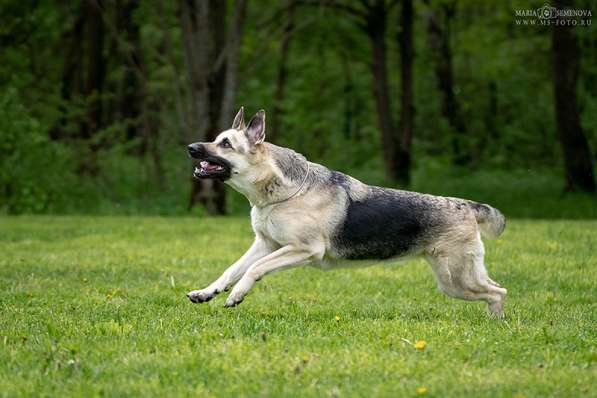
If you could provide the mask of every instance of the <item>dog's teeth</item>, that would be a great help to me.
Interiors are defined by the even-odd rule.
[[[221,170],[224,169],[220,166],[218,166],[216,170]]]
[[[206,161],[201,161],[200,164],[202,168],[205,168],[210,164]]]
[[[199,173],[201,171],[196,167],[195,166],[194,171],[195,173]]]

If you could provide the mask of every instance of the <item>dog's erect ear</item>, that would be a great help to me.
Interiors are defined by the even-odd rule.
[[[249,123],[245,133],[250,144],[253,145],[261,144],[265,138],[265,110],[260,110],[253,117]]]
[[[247,127],[245,127],[244,116],[244,108],[242,105],[235,117],[231,128],[237,130],[243,130]]]

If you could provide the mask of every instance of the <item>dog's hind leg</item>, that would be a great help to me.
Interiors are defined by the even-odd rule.
[[[482,300],[487,302],[489,312],[492,316],[503,317],[503,306],[507,291],[489,278],[484,263],[484,246],[478,235],[466,245],[451,244],[431,254],[427,258],[431,265],[436,276],[439,289],[449,296],[466,300]]]
[[[223,273],[220,277],[206,288],[189,292],[187,296],[192,302],[196,303],[207,302],[223,291],[227,289],[239,280],[253,263],[273,252],[273,249],[262,239],[256,237],[255,241],[246,253]]]

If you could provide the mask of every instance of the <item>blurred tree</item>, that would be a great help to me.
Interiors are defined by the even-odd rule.
[[[371,70],[373,78],[373,90],[377,111],[378,123],[380,130],[386,177],[390,183],[395,183],[398,179],[398,159],[401,153],[399,145],[398,130],[391,111],[390,92],[388,78],[386,34],[387,28],[387,18],[395,2],[388,3],[384,0],[373,0],[372,2],[362,1],[365,10],[363,15],[364,19],[362,26],[368,37],[371,45]]]
[[[60,139],[77,138],[82,141],[79,153],[78,170],[80,174],[98,175],[99,167],[97,161],[97,152],[100,146],[95,134],[103,127],[103,111],[102,96],[106,75],[106,61],[103,53],[104,47],[105,28],[101,9],[102,5],[101,1],[82,0],[78,8],[77,14],[71,27],[65,30],[61,38],[67,50],[62,59],[61,94],[60,117],[49,132],[51,139]],[[68,134],[73,129],[69,125],[73,118],[72,105],[82,99],[84,104],[83,110],[77,117],[77,126],[75,135]]]
[[[462,115],[460,104],[455,94],[452,49],[450,43],[451,33],[450,26],[455,14],[456,1],[452,0],[442,1],[435,3],[425,0],[429,8],[426,18],[428,39],[429,45],[434,62],[435,73],[438,86],[441,94],[442,104],[441,108],[442,114],[448,121],[453,131],[451,138],[454,164],[462,166],[470,164],[471,158],[470,150],[465,146],[465,137],[467,133],[467,128]]]
[[[413,36],[413,25],[414,13],[412,0],[402,0],[402,5],[399,20],[399,29],[398,40],[400,51],[401,84],[402,84],[400,95],[401,101],[399,156],[397,158],[397,176],[399,181],[405,185],[409,185],[411,176],[411,147],[413,135],[414,123],[413,82],[413,63],[414,59]]]
[[[555,107],[558,137],[563,152],[566,180],[566,191],[579,191],[595,192],[595,184],[593,173],[592,160],[588,143],[581,126],[577,100],[576,88],[578,79],[579,69],[580,50],[572,26],[568,24],[569,20],[565,17],[558,20],[552,31],[553,72],[554,78]],[[555,4],[557,8],[574,8],[573,0],[557,0]]]
[[[197,1],[189,0],[181,0],[179,13],[181,22],[185,61],[188,76],[190,131],[187,135],[201,141],[212,141],[222,129],[228,128],[233,116],[233,110],[237,87],[238,56],[247,4],[247,0],[235,0],[232,13],[227,25],[227,2],[216,0]],[[226,210],[225,191],[223,183],[213,180],[193,180],[189,204],[189,209],[198,203],[203,203],[210,214],[224,214]]]
[[[49,132],[50,138],[55,139],[66,138],[67,132],[68,116],[70,103],[74,96],[82,92],[81,74],[82,66],[82,40],[85,18],[84,8],[82,4],[75,8],[76,17],[70,28],[64,30],[60,39],[62,47],[66,49],[62,62],[62,70],[60,86],[61,100],[59,107],[60,116]]]
[[[85,67],[86,71],[84,93],[87,103],[86,112],[80,122],[79,134],[82,139],[88,142],[90,151],[82,158],[79,167],[79,172],[94,175],[98,175],[99,167],[97,160],[97,152],[100,143],[93,137],[102,126],[102,114],[103,110],[102,97],[106,72],[105,67],[106,61],[104,57],[104,46],[105,28],[102,13],[103,1],[82,0],[86,28],[85,41],[86,48]]]
[[[386,178],[390,183],[396,183],[399,179],[398,169],[399,159],[403,154],[400,145],[400,138],[398,132],[398,127],[392,115],[388,74],[387,33],[387,19],[393,7],[397,4],[397,0],[361,0],[357,5],[347,2],[334,1],[310,2],[303,2],[303,4],[319,4],[339,11],[350,17],[367,37],[371,46],[370,61],[370,68],[373,80],[373,95],[377,112],[378,125],[380,130],[384,167]]]
[[[269,141],[275,143],[277,135],[280,135],[281,121],[284,111],[284,103],[287,77],[288,73],[288,62],[290,46],[294,33],[295,28],[294,24],[296,0],[287,0],[286,11],[284,17],[285,20],[283,30],[283,35],[281,41],[278,67],[276,81],[276,87],[274,95],[274,106],[268,136]]]
[[[138,0],[118,0],[116,3],[116,24],[115,29],[119,36],[114,38],[116,42],[115,45],[118,50],[121,57],[124,68],[122,79],[120,83],[121,88],[117,98],[119,118],[124,121],[127,139],[131,140],[138,137],[138,120],[140,112],[140,105],[144,99],[141,94],[140,83],[142,76],[139,76],[141,67],[140,28],[133,15],[139,4]]]

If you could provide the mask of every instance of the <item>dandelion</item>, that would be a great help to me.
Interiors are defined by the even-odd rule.
[[[341,319],[342,318],[338,315],[337,316],[336,314],[335,319],[338,323]]]
[[[427,388],[422,386],[423,387],[418,387],[416,390],[417,394],[423,394],[427,393],[428,389]]]
[[[427,343],[423,340],[419,340],[414,343],[414,348],[418,350],[424,350],[426,346]]]

